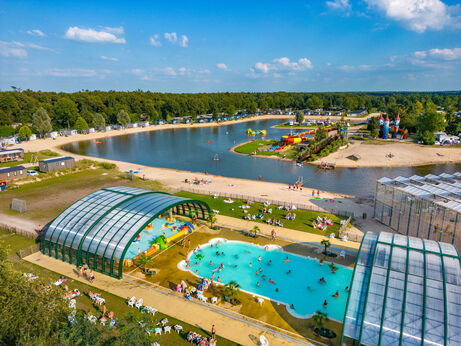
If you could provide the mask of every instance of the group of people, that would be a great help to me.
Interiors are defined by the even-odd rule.
[[[285,217],[285,219],[290,220],[295,220],[296,218],[296,213],[291,213],[289,211]]]
[[[200,346],[215,346],[216,342],[215,335],[209,338],[203,337],[199,334],[195,332],[191,331],[187,334],[187,341],[191,343],[196,344]]]
[[[212,180],[210,179],[200,179],[196,177],[193,179],[188,179],[186,178],[184,182],[187,184],[204,185],[212,183]]]
[[[91,284],[95,279],[95,275],[92,269],[91,271],[86,263],[83,264],[83,265],[78,268],[78,277],[81,277],[86,278]]]
[[[302,188],[302,184],[295,183],[292,185],[288,185],[289,190],[298,191],[302,192],[303,186]]]
[[[317,216],[316,220],[313,220],[312,225],[315,228],[325,231],[327,230],[328,226],[332,226],[333,224],[332,220],[327,218],[325,215],[323,217]]]

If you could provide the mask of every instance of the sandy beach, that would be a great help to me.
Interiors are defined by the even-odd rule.
[[[387,144],[366,144],[359,141],[354,141],[354,143],[349,145],[346,149],[340,150],[326,157],[313,162],[313,164],[318,164],[322,162],[333,163],[338,167],[356,168],[361,167],[384,167],[407,166],[417,166],[435,164],[461,163],[461,148],[457,147],[443,146],[425,146],[414,143],[391,141]],[[357,162],[347,158],[351,155],[358,155],[361,157]]]

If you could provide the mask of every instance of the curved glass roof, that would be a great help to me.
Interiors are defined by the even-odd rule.
[[[362,242],[355,268],[343,326],[343,336],[353,339],[364,345],[461,345],[461,274],[460,257],[454,245],[439,242],[383,232],[376,234],[368,231]]]
[[[78,250],[77,258],[85,251],[87,258],[92,254],[113,261],[120,261],[124,256],[126,250],[133,239],[151,221],[160,214],[172,208],[175,213],[186,216],[191,211],[195,211],[198,219],[206,219],[210,208],[205,202],[175,196],[165,193],[130,187],[121,186],[102,189],[82,198],[73,204],[52,221],[47,229],[43,239],[42,252],[71,261],[72,251]]]

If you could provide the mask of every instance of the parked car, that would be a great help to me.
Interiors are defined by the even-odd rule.
[[[30,176],[38,176],[38,172],[37,172],[34,170],[27,170],[27,175]]]

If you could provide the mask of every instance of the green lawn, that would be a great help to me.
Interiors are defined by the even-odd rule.
[[[337,238],[340,226],[340,221],[346,218],[341,218],[335,215],[326,213],[321,213],[299,209],[294,211],[296,214],[296,220],[286,220],[285,217],[288,212],[284,210],[280,210],[274,205],[270,205],[267,209],[272,208],[272,214],[263,218],[266,219],[269,217],[278,219],[285,225],[283,227],[306,232],[325,235],[325,232],[312,227],[312,222],[319,216],[327,215],[333,223],[333,225],[328,227],[327,234],[334,233]],[[222,215],[243,219],[245,214],[242,208],[238,208],[246,203],[246,201],[236,200],[231,204],[223,202],[225,198],[220,197],[216,198],[212,196],[196,194],[188,192],[180,192],[175,195],[183,197],[201,200],[207,203],[211,209],[219,210],[221,216]],[[246,209],[251,214],[256,214],[261,211],[265,206],[261,203],[253,203],[251,209]],[[261,223],[266,223],[262,220],[257,218],[253,221]]]
[[[0,163],[0,167],[11,167],[31,162],[32,155],[36,156],[39,160],[48,158],[60,155],[56,153],[49,150],[43,150],[45,151],[33,152],[29,152],[25,153],[25,155],[24,160],[20,161],[16,161],[3,163]]]
[[[22,273],[32,273],[49,282],[53,282],[60,278],[61,274],[52,271],[21,259],[15,254],[18,250],[35,244],[34,240],[21,236],[10,233],[6,231],[0,230],[0,244],[6,244],[10,248],[9,258],[13,265],[14,269]],[[163,334],[159,337],[155,337],[160,344],[171,345],[187,345],[186,335],[188,331],[194,331],[206,337],[211,337],[210,332],[176,319],[161,312],[156,312],[154,320],[159,321],[166,317],[169,321],[169,325],[179,324],[183,326],[183,332],[179,334],[175,332],[168,334]],[[95,292],[95,288],[79,281],[68,278],[67,284],[70,290],[77,289],[83,294],[77,298],[77,308],[93,315],[100,315],[102,312],[102,308],[93,304],[88,295],[89,290]],[[127,306],[125,299],[107,292],[97,289],[96,291],[101,294],[106,301],[106,305],[109,311],[114,311],[115,316],[121,320],[128,312],[137,310]],[[217,341],[217,345],[237,345],[236,343],[218,336]]]
[[[256,155],[267,156],[274,156],[291,159],[295,159],[298,152],[295,148],[285,150],[276,152],[275,151],[271,152],[265,151],[276,144],[278,142],[275,140],[256,140],[254,141],[248,142],[234,148],[234,151],[238,153],[251,155],[256,151]]]

